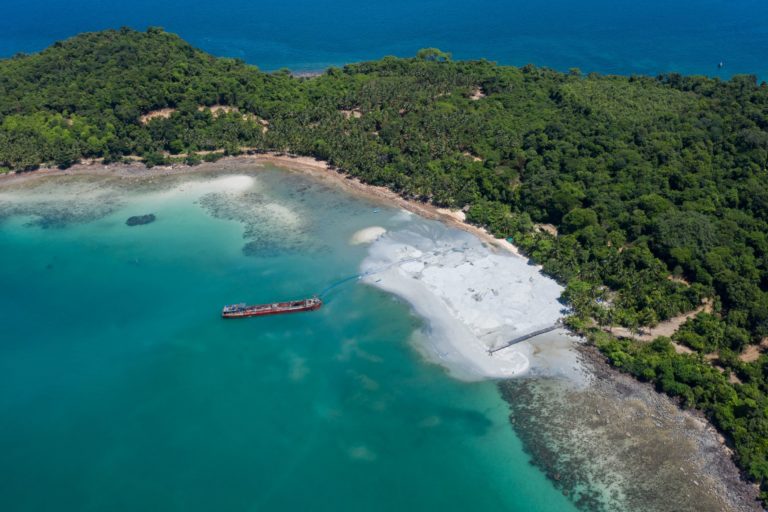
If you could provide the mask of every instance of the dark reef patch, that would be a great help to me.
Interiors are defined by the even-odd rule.
[[[210,215],[220,219],[237,221],[243,225],[245,243],[242,250],[246,256],[259,257],[278,257],[310,251],[321,252],[330,250],[314,236],[318,228],[314,224],[313,216],[307,212],[307,207],[294,200],[279,204],[272,201],[269,197],[254,191],[238,193],[208,193],[197,201]]]
[[[129,217],[126,221],[126,226],[135,226],[149,224],[156,220],[156,216],[150,213],[150,214]]]

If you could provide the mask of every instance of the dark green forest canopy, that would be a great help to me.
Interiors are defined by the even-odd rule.
[[[736,356],[768,335],[768,87],[751,76],[737,76],[727,81],[695,76],[623,77],[562,73],[532,66],[517,68],[481,61],[452,61],[447,53],[428,48],[411,59],[392,58],[331,69],[315,78],[296,78],[286,71],[265,73],[236,59],[213,58],[158,28],[140,32],[126,29],[79,35],[37,54],[0,61],[0,170],[30,170],[42,165],[69,166],[83,158],[102,158],[108,162],[138,154],[150,165],[172,161],[200,162],[199,152],[273,151],[315,156],[366,182],[389,187],[407,197],[467,210],[469,219],[514,242],[567,286],[565,296],[574,311],[572,324],[588,331],[588,325],[620,324],[636,329],[697,308],[705,298],[713,300],[714,311],[686,324],[674,340],[695,350],[694,356],[679,356],[664,339],[650,347],[600,337],[599,344],[616,364],[709,413],[735,444],[741,465],[757,480],[768,476],[768,356],[746,364]],[[722,372],[705,362],[702,355],[715,352]],[[142,116],[161,109],[173,109],[147,122]],[[536,226],[544,223],[558,227],[557,237]],[[225,112],[201,108],[215,105],[232,107]],[[738,375],[741,384],[728,383],[728,374]]]

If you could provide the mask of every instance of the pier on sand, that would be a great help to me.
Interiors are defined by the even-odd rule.
[[[505,349],[519,343],[562,327],[562,321],[558,320],[555,324],[514,338],[508,341],[502,345],[488,350],[488,354],[492,355],[497,352]]]

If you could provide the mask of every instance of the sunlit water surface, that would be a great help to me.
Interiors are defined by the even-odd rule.
[[[429,222],[346,194],[297,174],[268,169],[251,174],[167,178],[123,188],[107,181],[73,177],[42,182],[28,190],[0,191],[0,505],[3,510],[479,510],[566,511],[573,506],[529,461],[508,421],[508,409],[493,382],[467,383],[449,378],[441,367],[424,362],[409,340],[421,325],[408,306],[375,289],[353,281],[333,289],[321,311],[232,322],[219,319],[221,305],[235,301],[257,302],[304,297],[356,271],[368,249],[347,243],[354,232],[373,225],[395,229],[407,222]],[[152,212],[158,219],[150,225],[127,227],[127,217]]]

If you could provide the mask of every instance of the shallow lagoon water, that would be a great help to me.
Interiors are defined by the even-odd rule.
[[[235,301],[255,302],[306,296],[356,271],[368,248],[349,245],[350,236],[371,224],[394,230],[405,222],[429,222],[348,195],[298,174],[268,169],[250,175],[166,178],[131,193],[112,182],[83,177],[49,180],[22,191],[0,196],[0,323],[3,333],[0,345],[0,491],[3,510],[297,510],[384,510],[401,509],[484,510],[570,510],[572,505],[529,460],[508,422],[508,408],[492,382],[465,383],[450,378],[441,367],[425,362],[409,341],[422,324],[407,305],[374,288],[353,282],[330,291],[326,306],[315,313],[229,322],[217,317],[222,304]],[[55,221],[67,196],[65,183],[76,188],[80,215]],[[152,212],[158,219],[150,225],[127,227],[126,218]],[[239,216],[252,203],[254,215]],[[89,218],[87,205],[99,206]],[[48,212],[42,220],[30,212]]]

